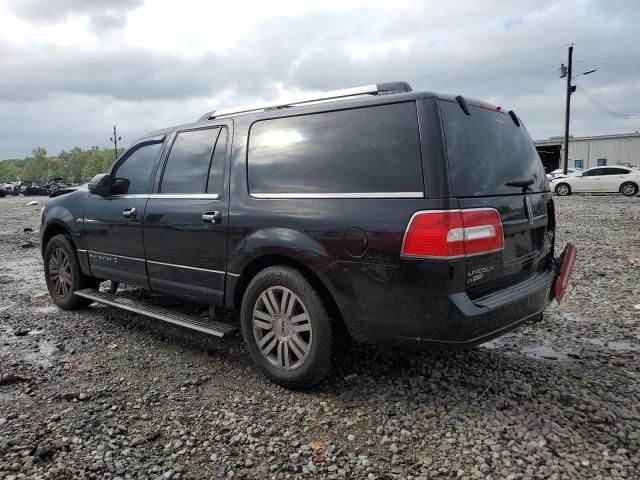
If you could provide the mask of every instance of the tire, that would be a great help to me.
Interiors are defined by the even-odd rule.
[[[621,185],[620,190],[621,193],[626,196],[635,196],[638,192],[638,185],[632,182],[626,182]]]
[[[320,295],[300,271],[284,266],[273,266],[261,271],[251,280],[244,294],[241,311],[241,326],[243,337],[253,361],[261,372],[274,383],[290,389],[302,389],[309,388],[321,382],[345,355],[348,344],[348,335],[340,321],[330,317],[328,309]]]
[[[45,249],[44,260],[45,279],[49,293],[54,303],[63,310],[75,310],[85,308],[91,304],[92,300],[74,295],[75,291],[86,288],[97,288],[99,284],[97,279],[84,275],[80,268],[76,253],[76,249],[68,235],[55,235],[48,243]]]
[[[561,183],[557,185],[555,189],[555,193],[560,196],[566,196],[571,194],[571,188],[568,184],[564,183]]]

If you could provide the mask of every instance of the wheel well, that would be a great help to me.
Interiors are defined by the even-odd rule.
[[[42,243],[41,247],[43,255],[48,243],[54,236],[62,234],[71,236],[68,230],[63,226],[57,223],[53,223],[46,229],[42,239]]]
[[[623,186],[626,184],[631,184],[635,186],[637,191],[638,187],[639,188],[638,184],[636,182],[629,180],[628,181],[624,181],[621,185],[619,190],[621,191]]]
[[[554,191],[555,191],[562,185],[563,185],[567,186],[570,190],[571,188],[571,187],[568,183],[564,182],[562,182],[558,183],[555,187]]]
[[[345,324],[340,311],[331,293],[325,285],[310,268],[300,262],[289,257],[278,255],[268,255],[257,258],[245,267],[235,288],[233,301],[235,310],[240,311],[244,294],[251,280],[261,271],[271,266],[282,265],[294,268],[301,272],[321,296],[329,310],[331,317],[339,320],[343,328]]]

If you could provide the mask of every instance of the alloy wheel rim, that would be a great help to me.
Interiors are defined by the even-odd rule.
[[[558,191],[561,195],[565,195],[567,193],[568,189],[566,186],[562,185],[559,188],[558,186]]]
[[[49,276],[54,288],[56,295],[63,298],[68,296],[71,290],[72,286],[73,277],[69,260],[65,252],[60,248],[55,248],[51,254],[48,262]]]
[[[252,317],[252,322],[254,337],[260,353],[275,367],[282,370],[293,370],[300,367],[306,360],[310,353],[313,340],[313,333],[310,319],[307,309],[299,297],[287,287],[275,286],[262,291],[254,306]]]
[[[623,186],[623,193],[629,195],[633,194],[635,190],[635,188],[631,185],[628,184]]]

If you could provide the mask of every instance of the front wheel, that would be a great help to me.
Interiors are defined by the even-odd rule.
[[[569,185],[565,183],[560,183],[562,184],[557,185],[555,189],[556,194],[560,196],[566,196],[570,194],[571,193],[571,189]]]
[[[260,371],[272,381],[284,387],[294,389],[308,388],[322,381],[330,372],[344,352],[336,351],[346,345],[339,337],[344,334],[336,319],[331,318],[322,298],[305,277],[297,270],[289,267],[275,266],[263,270],[252,279],[244,295],[241,312],[241,324],[243,337],[252,358]]]
[[[639,186],[634,183],[630,182],[627,182],[621,185],[620,191],[623,195],[628,196],[633,196],[637,194],[638,192],[638,187]]]
[[[74,310],[88,307],[92,302],[92,300],[74,295],[75,291],[86,288],[97,288],[98,280],[92,277],[85,276],[81,271],[73,243],[67,235],[56,235],[47,244],[44,255],[45,279],[51,298],[58,307],[65,310]]]

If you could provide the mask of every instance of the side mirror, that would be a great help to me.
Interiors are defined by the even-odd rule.
[[[128,193],[130,182],[128,179],[122,178],[117,178],[113,180],[111,187],[111,194],[124,194]]]
[[[112,193],[112,179],[110,174],[98,174],[90,181],[88,185],[88,189],[91,193],[101,195],[107,195]]]

